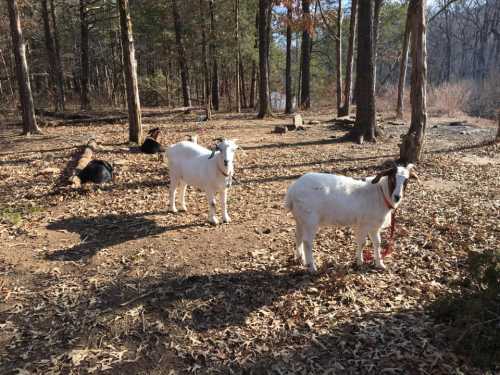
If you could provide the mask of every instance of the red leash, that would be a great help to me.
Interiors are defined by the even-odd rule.
[[[386,207],[392,210],[391,215],[391,225],[390,236],[389,240],[387,244],[381,253],[381,257],[384,258],[390,255],[393,251],[394,246],[395,224],[395,210],[391,203],[387,199],[382,189],[380,188]],[[367,248],[363,253],[364,262],[369,262],[373,260],[372,252]]]

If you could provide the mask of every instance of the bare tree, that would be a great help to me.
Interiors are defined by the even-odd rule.
[[[55,69],[56,79],[58,87],[57,93],[59,96],[58,100],[60,108],[63,112],[65,109],[65,103],[66,99],[65,95],[64,76],[64,70],[62,62],[60,45],[59,38],[59,31],[57,22],[56,17],[56,10],[54,0],[50,0],[50,11],[52,24],[53,36],[55,51]]]
[[[310,71],[311,49],[311,40],[312,20],[310,12],[310,6],[311,0],[302,0],[302,7],[304,24],[303,29],[302,40],[301,63],[301,84],[300,107],[303,109],[309,109],[311,104],[310,101]]]
[[[235,39],[236,49],[235,53],[236,57],[235,62],[235,77],[236,99],[236,109],[237,113],[241,113],[241,101],[240,84],[241,86],[240,77],[240,55],[239,32],[239,0],[235,0],[234,12],[235,32]]]
[[[137,65],[135,57],[135,52],[129,6],[129,0],[118,0],[118,5],[120,17],[120,25],[125,77],[127,96],[129,123],[129,138],[130,142],[140,143],[142,139],[142,129],[140,103],[138,86],[137,71]]]
[[[360,144],[365,140],[374,141],[376,136],[375,90],[374,50],[373,46],[374,36],[373,29],[374,13],[374,0],[359,0],[359,9],[358,40],[357,71],[356,78],[358,87],[358,91],[356,99],[357,106],[355,127],[352,134]]]
[[[342,0],[338,0],[337,20],[336,41],[336,86],[337,108],[337,114],[339,117],[342,110],[342,22],[343,18],[342,5]]]
[[[80,0],[79,3],[80,25],[80,56],[81,60],[80,62],[81,66],[80,77],[80,105],[82,110],[87,110],[91,109],[89,94],[89,77],[90,73],[89,52],[90,47],[89,44],[89,26],[86,0]]]
[[[37,134],[41,133],[36,121],[32,94],[29,77],[29,70],[26,57],[26,49],[22,31],[17,2],[16,0],[7,0],[11,34],[13,49],[16,65],[16,75],[18,83],[21,108],[22,108],[23,128],[23,135]]]
[[[259,107],[258,118],[263,118],[271,114],[271,110],[269,100],[269,54],[271,31],[272,0],[259,0],[258,28],[259,48]]]
[[[408,134],[403,136],[400,148],[400,160],[404,162],[418,162],[421,158],[423,149],[427,118],[426,99],[427,65],[426,36],[426,0],[410,0],[409,7],[411,22],[411,56],[412,60],[411,83],[411,108],[412,108],[410,128]]]
[[[219,77],[218,70],[217,51],[215,46],[216,34],[214,8],[214,0],[209,0],[209,9],[211,22],[210,27],[210,52],[212,63],[212,104],[215,111],[219,111]]]
[[[354,46],[356,34],[357,14],[357,8],[358,0],[352,0],[351,4],[350,25],[350,31],[346,63],[346,76],[344,90],[344,101],[343,106],[340,112],[339,111],[339,116],[345,116],[349,114],[352,97],[352,72],[353,66]]]
[[[411,16],[410,9],[408,6],[406,21],[405,30],[403,38],[403,42],[401,54],[400,67],[398,86],[397,103],[396,114],[397,118],[403,118],[404,102],[404,91],[406,79],[406,74],[408,57],[409,41],[410,43]]]
[[[291,60],[292,34],[292,14],[293,8],[291,2],[288,2],[286,6],[287,6],[286,32],[286,61],[285,84],[285,94],[286,98],[285,113],[289,114],[293,112],[292,103],[292,83]]]
[[[179,64],[181,72],[181,78],[183,101],[183,105],[187,107],[191,106],[191,99],[189,81],[189,75],[187,63],[185,55],[185,51],[182,38],[183,30],[183,26],[180,17],[177,5],[177,0],[171,0],[174,22],[175,35],[177,47],[178,56]]]
[[[199,0],[200,10],[200,20],[202,40],[202,60],[204,80],[204,92],[205,106],[206,116],[207,120],[211,119],[211,99],[210,76],[210,72],[209,68],[207,52],[206,29],[204,9],[204,0]]]

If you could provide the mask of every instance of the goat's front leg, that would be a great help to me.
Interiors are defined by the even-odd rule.
[[[375,263],[376,267],[383,269],[387,268],[384,264],[383,260],[381,257],[380,250],[381,238],[380,234],[380,230],[369,232],[370,238],[373,244],[374,254]]]
[[[180,211],[186,211],[187,209],[185,199],[185,197],[187,185],[183,180],[179,185],[180,192],[181,204]]]
[[[221,193],[221,203],[223,215],[223,222],[226,223],[230,223],[231,221],[227,211],[227,200],[228,190],[226,187]]]
[[[209,212],[208,221],[214,225],[218,224],[218,221],[216,217],[216,204],[215,193],[213,192],[208,192],[207,195],[209,206]]]
[[[358,266],[362,266],[364,262],[363,255],[363,249],[366,242],[367,231],[363,228],[356,228],[355,233],[356,241],[357,245],[356,256],[356,262]]]

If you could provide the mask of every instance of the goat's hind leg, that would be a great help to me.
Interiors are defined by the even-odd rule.
[[[366,229],[357,227],[355,230],[355,237],[357,245],[356,254],[356,262],[358,266],[362,266],[364,262],[363,255],[363,249],[366,242],[366,239],[368,232]]]
[[[186,203],[185,201],[185,197],[187,186],[187,185],[184,181],[180,181],[179,186],[181,202],[181,205],[179,211],[187,211]]]
[[[313,244],[318,228],[317,224],[312,225],[306,225],[302,228],[303,232],[303,249],[305,260],[305,265],[307,266],[310,273],[317,273],[317,268],[314,261],[313,252]]]
[[[385,269],[386,267],[381,256],[380,252],[381,238],[379,229],[372,231],[369,232],[369,234],[370,238],[373,244],[373,246],[375,262],[376,267],[380,268],[381,269]]]
[[[298,221],[296,219],[296,231],[295,235],[296,237],[295,256],[295,260],[299,262],[303,265],[305,265],[304,247],[303,238],[303,233],[302,224]]]

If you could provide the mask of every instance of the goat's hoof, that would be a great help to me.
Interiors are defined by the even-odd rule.
[[[312,265],[307,266],[308,268],[308,272],[311,274],[316,274],[318,271],[315,265],[314,264]]]
[[[223,218],[223,222],[226,223],[230,223],[231,221],[230,217],[228,216],[227,216]]]
[[[170,212],[175,213],[177,213],[179,211],[175,208],[170,208]]]
[[[356,264],[358,267],[362,267],[364,264],[364,260],[362,259],[358,259],[356,260]]]
[[[209,224],[210,223],[213,225],[218,225],[219,223],[218,219],[214,217],[215,218],[209,218],[208,222],[209,220]]]
[[[387,268],[384,263],[378,263],[380,264],[376,264],[376,268],[382,270],[386,270]]]
[[[180,207],[178,211],[181,212],[186,212],[187,210],[188,209],[184,206],[185,207]]]

